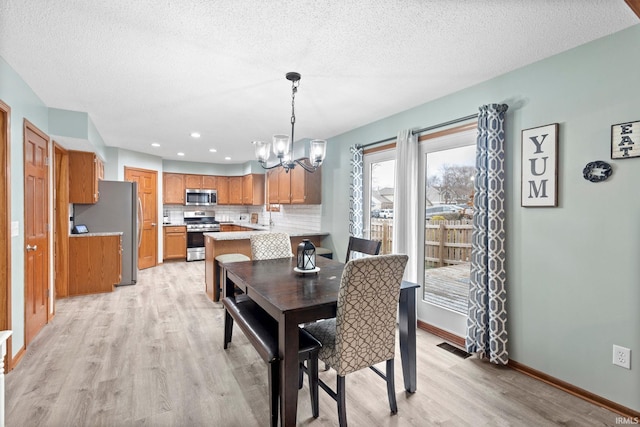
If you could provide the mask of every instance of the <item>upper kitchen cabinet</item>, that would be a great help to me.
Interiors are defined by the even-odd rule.
[[[216,176],[217,194],[217,203],[221,205],[225,205],[230,204],[229,197],[229,177],[223,176]]]
[[[268,204],[291,204],[291,178],[284,168],[277,168],[267,171]]]
[[[216,176],[206,175],[196,175],[188,174],[184,175],[185,179],[185,189],[217,189],[217,181]]]
[[[247,205],[264,205],[265,201],[265,175],[261,174],[250,174],[242,177],[242,193],[243,195],[242,204]]]
[[[296,167],[289,171],[290,178],[291,198],[291,204],[322,204],[321,189],[321,167],[312,173],[307,172],[301,167]]]
[[[228,177],[229,195],[229,204],[234,205],[239,205],[243,204],[243,176],[234,176],[232,177]]]
[[[277,168],[268,172],[268,204],[322,204],[321,191],[321,167],[312,173],[306,172],[302,167],[295,167],[287,172],[282,168]]]
[[[183,205],[185,202],[185,175],[173,173],[163,173],[163,204],[178,204]]]
[[[91,152],[68,150],[69,161],[69,203],[92,204],[97,202],[99,197],[98,190],[98,181],[103,178],[104,170],[104,166],[102,162],[95,153]]]

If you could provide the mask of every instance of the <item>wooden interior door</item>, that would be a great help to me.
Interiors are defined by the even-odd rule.
[[[55,297],[59,298],[68,296],[68,277],[69,237],[69,163],[68,154],[66,150],[54,141],[54,203],[54,269]]]
[[[10,278],[11,252],[10,223],[10,150],[10,107],[0,100],[0,331],[11,329],[11,282]],[[12,353],[10,336],[6,346],[7,352],[6,361],[4,365],[7,372],[11,369]]]
[[[144,269],[149,268],[157,265],[158,241],[157,212],[158,214],[157,195],[157,171],[125,167],[125,181],[137,182],[138,186],[138,194],[142,207],[142,217],[140,220],[142,228],[140,245],[138,252],[138,269]]]
[[[48,265],[49,255],[48,234],[48,171],[47,158],[49,137],[25,119],[24,130],[24,216],[25,272],[25,344],[29,344],[47,322],[49,310]]]

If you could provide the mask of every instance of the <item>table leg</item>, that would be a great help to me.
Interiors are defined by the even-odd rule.
[[[298,389],[298,372],[299,366],[298,357],[299,339],[298,322],[287,317],[284,312],[279,320],[279,355],[281,360],[280,383],[280,412],[282,417],[281,424],[284,427],[296,425]]]
[[[417,390],[416,352],[416,288],[410,288],[408,289],[402,289],[400,293],[399,308],[399,333],[401,357],[404,383],[406,391],[413,393]]]

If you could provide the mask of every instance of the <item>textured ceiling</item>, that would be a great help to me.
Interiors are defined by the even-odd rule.
[[[638,18],[622,0],[353,0],[347,1],[173,0],[0,0],[0,54],[21,76],[49,107],[87,112],[107,144],[178,160],[223,163],[229,155],[233,164],[253,159],[251,140],[269,140],[273,133],[289,133],[291,85],[283,76],[289,71],[301,72],[302,78],[296,100],[296,138],[327,138],[475,84],[638,23]],[[193,130],[203,134],[197,141],[189,136]],[[153,142],[161,143],[159,148],[150,147]]]

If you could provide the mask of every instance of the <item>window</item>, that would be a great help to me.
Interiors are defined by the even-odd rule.
[[[392,252],[392,237],[395,178],[395,151],[393,147],[389,149],[372,153],[365,153],[364,158],[364,238],[382,241],[380,253],[385,255]]]

